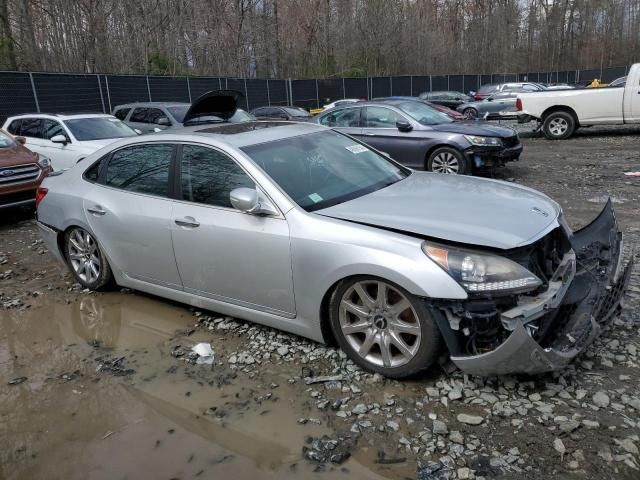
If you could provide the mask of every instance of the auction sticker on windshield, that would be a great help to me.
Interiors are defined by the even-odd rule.
[[[315,203],[317,203],[323,200],[323,199],[320,195],[316,193],[313,193],[308,195],[308,198],[311,200]]]
[[[355,145],[346,146],[345,148],[355,154],[364,153],[362,152],[367,152],[368,150],[365,146],[357,144]]]

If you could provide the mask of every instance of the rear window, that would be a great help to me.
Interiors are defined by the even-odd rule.
[[[484,94],[485,93],[489,93],[494,91],[497,89],[497,85],[491,84],[487,85],[484,85],[479,88],[478,93]]]
[[[167,108],[167,109],[173,117],[178,123],[182,123],[187,112],[190,107],[191,106],[170,106],[165,108]]]
[[[117,110],[114,114],[114,116],[120,120],[124,120],[131,109],[132,108],[124,108]]]

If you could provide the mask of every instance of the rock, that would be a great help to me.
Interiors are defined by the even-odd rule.
[[[615,442],[622,448],[629,453],[634,454],[632,455],[637,455],[640,453],[637,446],[634,443],[630,438],[627,438],[621,441],[616,439]]]
[[[608,395],[603,391],[600,391],[595,394],[594,394],[592,398],[593,404],[600,408],[605,408],[609,406],[610,400]]]
[[[457,419],[459,422],[464,423],[470,425],[479,425],[484,421],[483,417],[479,416],[470,415],[462,413],[463,414],[458,414]]]
[[[277,347],[277,352],[280,356],[284,356],[288,354],[289,352],[289,348],[286,346],[282,346],[278,348]]]
[[[533,393],[528,396],[529,400],[533,402],[536,401],[540,401],[541,399],[541,395],[538,393]]]
[[[554,449],[559,453],[560,453],[562,459],[566,451],[566,449],[561,439],[557,438],[553,441]]]
[[[474,478],[474,477],[472,472],[470,468],[464,467],[462,468],[458,468],[457,472],[458,478],[458,479],[463,480],[468,480]]]
[[[352,413],[358,415],[367,413],[368,409],[366,405],[362,403],[359,403],[361,404],[357,404],[352,410]]]
[[[433,433],[436,434],[440,434],[440,435],[448,433],[448,428],[446,424],[442,421],[438,420],[433,420]]]
[[[400,426],[397,422],[393,421],[387,421],[386,424],[386,426],[394,431],[398,431]]]
[[[579,464],[577,461],[573,460],[568,463],[568,468],[572,470],[575,470],[579,468]]]
[[[491,404],[495,404],[499,401],[498,397],[490,393],[489,393],[484,392],[480,394],[480,398],[485,401]]]
[[[450,400],[457,400],[462,398],[463,396],[461,389],[457,388],[453,389],[454,390],[449,391],[448,395],[447,395]]]
[[[464,437],[461,432],[457,431],[452,431],[449,436],[449,440],[454,443],[462,445],[464,445]]]
[[[600,426],[599,422],[585,419],[581,421],[583,422],[582,423],[586,428],[591,429],[596,429],[600,428]]]

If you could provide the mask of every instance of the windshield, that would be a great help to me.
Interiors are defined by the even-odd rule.
[[[167,109],[178,123],[182,123],[187,112],[190,107],[189,105],[185,105],[183,106],[170,106],[166,107]]]
[[[497,89],[497,85],[493,84],[487,84],[480,87],[477,93],[484,94],[486,94],[494,91]]]
[[[76,139],[80,141],[85,141],[130,137],[137,136],[136,132],[118,119],[109,117],[91,117],[69,120],[65,120],[64,122]]]
[[[14,145],[14,140],[3,132],[1,130],[0,132],[0,148],[4,148],[13,147]]]
[[[398,166],[366,146],[348,137],[333,131],[325,131],[244,147],[243,151],[275,181],[295,202],[307,211],[314,211],[353,199],[388,186],[405,178],[411,171]]]
[[[407,102],[398,105],[398,108],[423,125],[433,125],[449,123],[453,121],[449,116],[421,102]]]
[[[301,108],[295,108],[283,107],[285,111],[287,111],[291,116],[300,117],[311,117],[311,114],[305,110]]]

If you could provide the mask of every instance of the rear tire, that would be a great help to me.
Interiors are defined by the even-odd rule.
[[[569,138],[574,132],[576,128],[576,121],[572,114],[566,111],[555,111],[546,116],[543,122],[542,129],[546,138],[552,140],[556,140]]]
[[[436,360],[441,348],[441,334],[431,314],[422,300],[400,287],[382,279],[368,276],[356,276],[341,282],[333,292],[330,303],[330,322],[333,333],[340,347],[354,362],[367,371],[378,373],[390,378],[404,378],[415,374],[430,367]]]
[[[463,115],[468,119],[476,119],[478,116],[478,111],[474,108],[470,107],[463,109]]]
[[[470,174],[472,169],[469,161],[463,153],[452,147],[440,147],[433,151],[429,156],[427,163],[427,170],[436,173],[465,175]]]
[[[109,286],[114,282],[114,278],[106,257],[97,241],[92,234],[79,227],[74,227],[65,232],[64,238],[64,251],[66,260],[71,271],[78,282],[85,288],[93,290],[99,290],[104,289]]]

